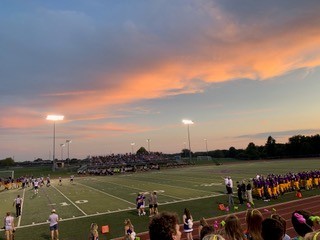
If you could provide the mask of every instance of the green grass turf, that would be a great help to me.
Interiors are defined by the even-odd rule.
[[[147,231],[149,216],[138,217],[135,207],[135,198],[138,192],[158,191],[159,211],[175,211],[181,216],[185,207],[189,208],[195,220],[205,217],[212,217],[224,214],[226,212],[218,211],[218,203],[226,203],[225,189],[222,177],[232,176],[234,182],[254,177],[257,173],[262,174],[274,173],[278,174],[309,170],[319,168],[319,159],[302,159],[296,160],[288,159],[279,161],[260,161],[234,162],[218,166],[214,164],[200,165],[140,173],[95,177],[76,177],[74,185],[70,183],[68,178],[63,179],[63,183],[60,187],[57,180],[52,180],[52,187],[42,187],[36,196],[30,188],[24,190],[18,189],[0,192],[0,199],[1,203],[0,216],[4,216],[6,211],[15,211],[12,203],[17,194],[24,195],[23,213],[16,234],[16,239],[29,239],[36,240],[49,239],[49,233],[47,219],[51,208],[55,208],[62,219],[60,223],[60,239],[67,240],[79,240],[88,238],[89,227],[92,222],[97,222],[99,226],[108,224],[111,232],[107,235],[108,239],[123,236],[123,221],[127,218],[131,219],[135,227],[136,232],[142,232]],[[255,207],[267,206],[281,202],[295,199],[294,193],[288,193],[278,199],[267,202],[260,200],[255,200]],[[41,170],[35,169],[33,176],[46,176],[47,172],[42,174]],[[304,196],[319,194],[319,190],[303,192]],[[245,206],[239,206],[238,211],[245,210]]]

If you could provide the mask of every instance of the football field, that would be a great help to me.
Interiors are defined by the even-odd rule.
[[[273,173],[278,174],[319,169],[319,159],[302,159],[298,160],[264,161],[257,161],[228,164],[218,166],[213,164],[209,165],[192,166],[135,173],[131,173],[109,176],[76,176],[72,184],[68,178],[63,179],[61,187],[56,179],[52,179],[50,187],[42,186],[36,195],[31,187],[22,189],[2,190],[0,194],[1,207],[0,213],[3,217],[8,210],[15,216],[15,209],[12,202],[18,194],[23,197],[22,214],[15,222],[17,227],[16,239],[30,239],[34,240],[49,239],[49,232],[47,220],[52,208],[56,209],[60,219],[60,239],[70,240],[87,239],[90,225],[94,221],[101,225],[109,225],[111,231],[106,235],[107,239],[123,236],[123,222],[125,218],[131,218],[137,232],[146,231],[149,220],[148,216],[138,216],[135,207],[135,199],[138,193],[144,192],[147,198],[151,191],[157,191],[160,211],[166,210],[178,212],[180,216],[185,206],[190,208],[195,218],[208,217],[216,214],[216,207],[211,203],[221,201],[225,198],[224,193],[225,189],[223,177],[231,175],[235,186],[236,181],[246,180],[260,174],[266,174]],[[0,234],[0,239],[3,239],[3,234]]]

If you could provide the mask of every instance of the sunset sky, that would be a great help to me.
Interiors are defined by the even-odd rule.
[[[263,146],[270,134],[279,143],[285,143],[293,135],[312,135],[320,133],[320,0],[285,0],[281,1],[225,0],[58,0],[51,1],[35,0],[26,1],[2,0],[0,4],[0,112],[0,159],[12,157],[17,161],[33,160],[37,158],[52,159],[53,122],[45,119],[48,114],[60,114],[66,116],[63,121],[56,122],[56,157],[60,160],[61,154],[60,144],[71,138],[70,158],[84,158],[90,155],[104,155],[112,153],[129,153],[132,149],[131,142],[135,152],[142,146],[147,149],[146,139],[150,139],[150,150],[168,153],[178,153],[188,145],[187,126],[182,123],[182,119],[190,119],[194,121],[190,128],[191,151],[206,151],[205,138],[209,150],[236,148],[246,148],[250,141]],[[63,151],[65,159],[67,155],[66,147]]]

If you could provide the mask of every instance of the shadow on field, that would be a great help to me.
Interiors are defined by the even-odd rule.
[[[41,233],[41,239],[43,239],[50,240],[51,238],[49,234],[47,234],[43,233],[42,235]]]

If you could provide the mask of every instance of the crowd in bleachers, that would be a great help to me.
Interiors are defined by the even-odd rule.
[[[139,154],[133,154],[129,153],[123,154],[114,154],[103,156],[92,156],[87,163],[86,168],[82,167],[82,168],[78,170],[78,174],[103,175],[112,175],[116,173],[132,172],[137,171],[146,171],[154,169],[160,170],[160,166],[164,166],[168,167],[173,166],[184,165],[183,162],[168,157],[160,153],[151,153]]]

